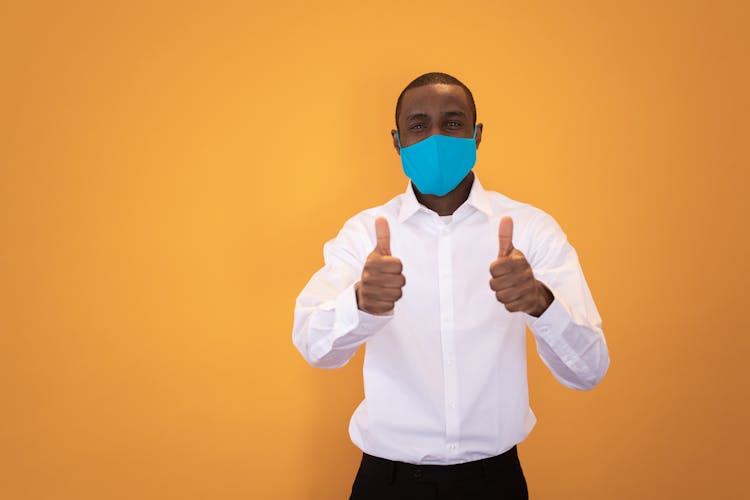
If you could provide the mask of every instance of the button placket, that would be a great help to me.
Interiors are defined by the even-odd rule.
[[[438,267],[440,306],[440,320],[441,342],[443,359],[444,389],[446,441],[448,449],[452,452],[456,450],[459,437],[459,426],[460,420],[458,406],[458,384],[457,369],[455,361],[455,340],[454,325],[452,256],[451,233],[448,227],[442,228],[438,237]]]

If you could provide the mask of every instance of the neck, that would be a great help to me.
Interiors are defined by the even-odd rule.
[[[450,192],[442,196],[421,193],[412,183],[413,190],[418,202],[441,216],[450,215],[467,200],[470,193],[474,178],[473,171],[470,171],[462,181]]]

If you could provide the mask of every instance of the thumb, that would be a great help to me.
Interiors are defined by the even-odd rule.
[[[498,257],[505,257],[509,256],[513,249],[512,239],[513,235],[513,222],[512,218],[506,216],[501,219],[499,226],[499,252]]]
[[[386,217],[378,217],[375,221],[375,229],[377,242],[376,251],[382,255],[389,256],[391,255],[390,248],[390,237],[389,226]]]

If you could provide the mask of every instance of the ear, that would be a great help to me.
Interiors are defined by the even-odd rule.
[[[477,150],[479,146],[481,141],[483,128],[483,124],[481,123],[477,123],[476,126],[477,127],[475,139]]]
[[[392,139],[393,141],[393,145],[397,153],[400,157],[400,150],[399,145],[398,134],[397,130],[393,129],[395,130],[391,130]]]

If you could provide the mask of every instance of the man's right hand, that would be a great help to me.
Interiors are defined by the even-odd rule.
[[[394,304],[402,295],[402,288],[405,284],[405,278],[402,272],[402,262],[390,254],[390,236],[388,222],[384,217],[378,217],[375,222],[375,227],[377,242],[376,247],[368,256],[362,272],[361,279],[355,286],[358,309],[376,315],[385,315],[394,309]]]

